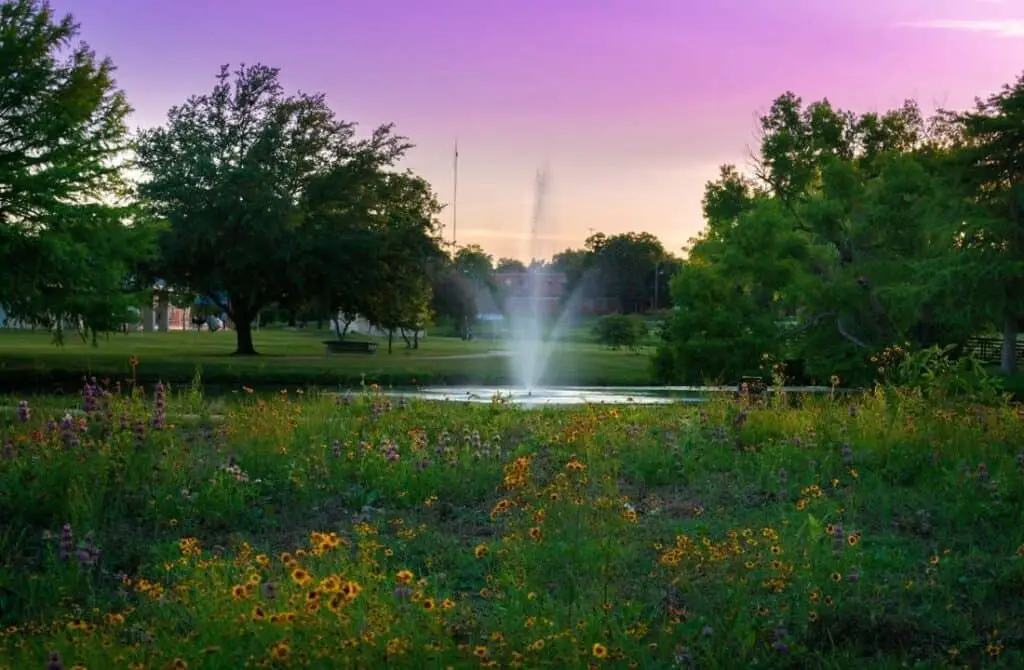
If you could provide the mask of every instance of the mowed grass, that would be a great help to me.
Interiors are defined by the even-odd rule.
[[[62,419],[71,398],[35,398],[0,415],[0,668],[45,667],[50,659],[87,668],[478,668],[785,668],[1022,667],[1024,642],[1023,426],[1017,407],[939,406],[907,392],[881,391],[853,400],[805,399],[798,409],[722,399],[700,407],[586,407],[527,411],[508,406],[395,402],[370,390],[344,402],[311,394],[238,395],[209,411],[198,389],[181,397],[97,395],[91,388],[80,412]]]
[[[234,357],[235,333],[183,332],[114,334],[100,340],[98,347],[69,334],[62,346],[56,346],[49,334],[20,331],[0,331],[0,385],[12,388],[78,383],[84,374],[123,380],[130,375],[129,358],[138,358],[137,378],[144,381],[187,382],[201,368],[203,379],[210,384],[357,386],[362,382],[399,386],[434,384],[512,384],[505,343],[429,336],[422,340],[417,350],[408,349],[401,338],[396,338],[392,355],[386,352],[386,341],[378,340],[381,348],[374,354],[336,354],[325,357],[323,341],[334,337],[330,331],[312,328],[297,330],[266,329],[254,335],[258,357]],[[546,381],[551,384],[606,385],[641,385],[650,383],[649,350],[640,352],[614,351],[593,343],[559,342],[552,357]]]

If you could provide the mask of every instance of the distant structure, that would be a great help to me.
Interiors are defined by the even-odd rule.
[[[539,271],[536,280],[540,282],[538,289],[539,312],[552,317],[560,314],[566,309],[572,309],[573,313],[578,316],[610,314],[618,310],[617,302],[614,298],[589,296],[585,293],[570,304],[566,304],[569,288],[568,275],[562,271]],[[494,281],[504,293],[506,309],[514,313],[533,309],[531,293],[531,281],[530,272],[515,271],[494,273]],[[486,304],[490,302],[489,295],[487,300],[478,300],[478,304]]]

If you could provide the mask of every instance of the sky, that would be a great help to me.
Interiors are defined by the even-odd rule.
[[[494,255],[526,259],[577,246],[592,232],[650,231],[676,254],[703,225],[700,203],[704,187],[723,163],[746,165],[755,146],[755,120],[779,94],[792,90],[807,101],[824,98],[856,112],[883,111],[914,97],[927,112],[936,107],[963,108],[1014,80],[1024,69],[1024,0],[288,0],[50,0],[55,10],[74,13],[87,43],[118,66],[117,79],[135,109],[132,126],[147,127],[165,122],[167,110],[193,94],[208,93],[221,64],[260,63],[278,67],[287,91],[324,92],[337,115],[366,131],[389,121],[415,144],[406,164],[430,181],[445,204],[454,201],[454,144],[459,144],[456,240],[459,246],[478,243]],[[535,241],[530,226],[537,170],[545,167],[548,180]],[[453,217],[450,205],[441,216],[451,240]]]

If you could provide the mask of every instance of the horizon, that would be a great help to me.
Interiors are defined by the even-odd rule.
[[[358,122],[363,133],[389,121],[415,145],[404,164],[428,180],[446,207],[440,218],[451,241],[454,153],[458,141],[458,244],[480,244],[491,256],[531,260],[530,220],[536,171],[547,164],[551,180],[537,250],[544,259],[568,247],[580,248],[589,233],[651,232],[675,255],[704,225],[699,206],[705,185],[725,162],[745,167],[754,138],[756,115],[789,89],[807,101],[825,98],[854,112],[883,111],[915,98],[926,115],[938,107],[963,108],[1012,81],[1024,67],[1018,59],[1024,39],[1024,4],[989,0],[868,0],[849,7],[826,6],[814,0],[730,0],[683,3],[651,0],[640,7],[625,0],[493,3],[485,7],[463,0],[439,0],[428,7],[405,0],[385,4],[293,2],[285,13],[264,2],[201,5],[195,0],[128,5],[114,0],[53,0],[56,13],[72,13],[90,47],[117,66],[116,78],[134,109],[132,128],[162,124],[170,107],[211,89],[220,65],[261,62],[280,69],[286,91],[324,92],[339,118]]]

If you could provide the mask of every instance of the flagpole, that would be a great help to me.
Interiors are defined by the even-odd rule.
[[[453,247],[457,246],[457,209],[458,187],[458,142],[456,137],[454,151],[453,180],[453,192],[452,215],[452,239]]]

